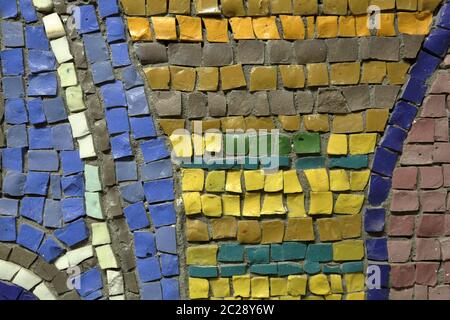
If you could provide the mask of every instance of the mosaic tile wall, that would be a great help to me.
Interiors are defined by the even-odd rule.
[[[449,299],[446,228],[449,147],[448,118],[450,18],[449,1],[431,0],[194,0],[100,0],[96,1],[0,0],[2,101],[0,139],[2,174],[0,209],[0,299],[166,299],[339,299]],[[376,265],[382,288],[366,287],[366,272]],[[207,154],[229,159],[226,163],[204,161]],[[370,4],[381,10],[371,19],[366,10]],[[264,152],[264,141],[274,142],[271,155]],[[66,285],[69,275],[77,275],[74,287]],[[247,129],[257,134],[244,135]]]

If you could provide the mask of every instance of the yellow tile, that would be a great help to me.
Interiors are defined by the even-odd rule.
[[[320,132],[328,132],[329,128],[328,115],[324,114],[315,114],[313,115],[305,115],[304,118],[304,122],[305,128],[307,131]]]
[[[362,134],[354,134],[350,135],[349,140],[350,154],[355,155],[359,155],[364,154],[373,153],[376,145],[377,139],[377,134],[375,133],[364,133]]]
[[[269,291],[269,278],[267,277],[254,277],[252,278],[251,279],[251,296],[254,298],[267,298],[270,296]]]
[[[287,40],[291,40],[304,39],[305,37],[305,28],[304,23],[301,17],[300,16],[280,15],[280,19],[282,27],[283,33],[283,38]]]
[[[361,83],[366,83],[373,84],[371,83],[381,84],[383,81],[386,75],[386,62],[382,61],[371,61],[367,62],[363,62],[363,70],[361,79]]]
[[[416,12],[412,13],[406,12],[401,12],[397,13],[398,25],[399,32],[401,33],[413,35],[428,35],[432,22],[433,16],[431,12],[425,12]]]
[[[245,170],[244,172],[245,186],[247,191],[253,191],[262,190],[264,187],[265,176],[262,170]]]
[[[339,19],[339,37],[355,37],[356,35],[356,26],[355,17],[353,16],[340,16]]]
[[[215,67],[199,67],[195,70],[197,71],[198,79],[197,89],[200,91],[217,91],[218,87],[219,79],[219,69]]]
[[[307,26],[307,39],[311,39],[315,37],[315,25],[316,27],[315,21],[315,17],[313,16],[308,16],[307,18],[306,16]]]
[[[208,194],[202,194],[201,197],[202,211],[205,216],[214,217],[220,217],[222,214],[222,204],[221,197],[216,195]]]
[[[217,255],[218,245],[203,245],[191,246],[186,249],[186,263],[189,265],[217,265]]]
[[[246,82],[242,67],[242,65],[238,64],[236,65],[226,66],[220,68],[221,81],[222,85],[222,90],[228,90],[237,88],[244,87],[246,86]]]
[[[299,193],[297,194],[288,194],[287,196],[288,216],[289,218],[296,217],[306,217],[305,203],[304,199],[304,195],[303,193]]]
[[[332,218],[322,218],[317,220],[317,223],[320,241],[324,242],[325,241],[334,241],[341,240],[342,238],[340,227],[340,226],[336,219]]]
[[[330,155],[346,155],[348,152],[348,148],[347,135],[343,134],[331,134],[329,138],[328,144],[327,147],[327,153]]]
[[[397,10],[401,10],[416,11],[417,9],[417,0],[396,0],[396,4]],[[441,1],[439,0],[438,0],[439,2]]]
[[[340,214],[349,214],[353,215],[358,214],[361,210],[362,206],[364,202],[364,195],[352,194],[339,194],[336,201],[335,205],[334,212]]]
[[[305,85],[305,80],[304,67],[300,65],[280,65],[279,68],[283,85],[286,88],[294,89],[303,88]]]
[[[244,199],[242,215],[244,216],[251,217],[259,217],[261,213],[261,195],[260,193],[256,193],[252,192],[254,193],[246,193]]]
[[[169,0],[169,13],[178,14],[184,14],[188,15],[190,14],[191,2],[190,0]]]
[[[147,1],[146,6],[146,13],[148,16],[152,15],[163,14],[167,12],[167,0],[155,0],[153,1]]]
[[[229,19],[233,34],[233,38],[236,40],[242,40],[255,39],[255,37],[253,29],[252,18],[248,17],[242,18],[235,18],[237,17]]]
[[[204,155],[205,147],[203,136],[199,134],[193,134],[192,136],[192,140],[194,152],[194,156],[199,157]]]
[[[241,220],[239,221],[238,222],[238,242],[241,243],[253,243],[251,244],[259,243],[261,240],[261,231],[259,222],[255,220]]]
[[[317,34],[318,38],[332,38],[337,37],[338,33],[338,17],[336,16],[318,16],[317,19]]]
[[[315,239],[314,234],[313,226],[313,222],[311,218],[307,217],[303,218],[288,218],[287,223],[287,227],[285,232],[284,241],[311,241]]]
[[[264,200],[263,205],[261,211],[261,215],[283,214],[287,213],[286,212],[286,209],[283,204],[283,197],[282,193],[266,193],[264,197]]]
[[[396,34],[394,24],[395,18],[395,14],[393,13],[382,13],[379,15],[380,19],[380,27],[377,31],[377,36],[395,36]]]
[[[365,292],[356,292],[354,293],[350,293],[346,295],[345,299],[348,300],[365,300]]]
[[[227,117],[221,118],[221,125],[222,131],[231,130],[244,130],[245,132],[246,128],[245,121],[243,116],[235,116],[233,117]]]
[[[323,300],[325,299],[321,296],[311,295],[309,295],[305,297],[301,300]]]
[[[196,13],[199,15],[205,14],[206,15],[216,14],[220,14],[221,12],[218,5],[218,0],[196,0],[195,3]]]
[[[253,67],[250,72],[250,91],[275,90],[277,89],[277,72],[276,67]]]
[[[261,244],[279,243],[283,242],[285,225],[283,220],[264,220],[261,222],[262,232],[262,237]]]
[[[233,290],[235,298],[236,297],[242,297],[247,298],[245,297],[250,297],[250,275],[241,275],[237,276],[232,276]]]
[[[209,236],[208,227],[207,223],[197,219],[187,219],[186,224],[186,238],[188,242],[209,242],[210,238]]]
[[[328,191],[330,190],[329,179],[327,169],[323,168],[318,168],[320,169],[312,169],[304,170],[304,173],[307,179],[309,184],[312,191],[317,192],[321,192]]]
[[[337,15],[335,14],[343,15],[347,14],[347,0],[323,0],[323,7],[322,5],[323,14],[328,14]]]
[[[182,169],[181,173],[182,177],[182,190],[185,191],[202,191],[204,186],[204,171],[201,169]]]
[[[381,10],[385,10],[394,9],[395,7],[395,0],[370,0],[370,5],[374,5],[380,7]]]
[[[125,14],[130,15],[145,15],[146,10],[145,5],[145,0],[121,0],[121,1]]]
[[[351,62],[349,63],[336,63],[331,65],[331,84],[338,85],[345,85],[358,84],[360,77],[360,62]]]
[[[172,149],[176,157],[183,158],[188,158],[192,157],[193,153],[192,148],[191,136],[188,132],[187,134],[174,134],[170,135],[169,139],[171,143],[172,147]]]
[[[348,0],[348,2],[349,8],[353,15],[358,15],[367,13],[367,9],[369,5],[369,0]]]
[[[226,297],[230,295],[230,286],[229,279],[227,278],[219,278],[217,279],[212,279],[210,280],[210,284],[212,291],[213,297]]]
[[[184,192],[182,195],[184,208],[186,215],[189,215],[201,213],[201,197],[199,192]]]
[[[283,192],[286,194],[299,193],[303,192],[303,190],[297,175],[297,170],[293,169],[295,170],[291,170],[283,171]]]
[[[342,277],[338,274],[331,274],[330,276],[331,292],[334,293],[343,293]]]
[[[270,117],[260,117],[250,116],[245,118],[245,121],[247,130],[253,129],[257,131],[262,130],[270,130],[275,129],[275,125],[272,118]]]
[[[228,20],[226,19],[210,18],[203,18],[204,26],[205,24],[206,34],[208,42],[213,42],[226,43],[229,41],[228,34]]]
[[[242,193],[242,189],[241,182],[242,171],[228,171],[227,173],[227,177],[225,189],[228,192]]]
[[[362,240],[346,240],[334,243],[333,244],[333,261],[344,261],[361,260],[364,256],[364,246]]]
[[[185,126],[185,120],[183,119],[158,119],[158,122],[161,128],[165,135],[170,136],[174,131],[179,130],[184,130]]]
[[[285,296],[281,296],[280,295],[279,300],[301,300],[301,297],[300,296],[296,296],[289,295]]]
[[[301,119],[299,115],[295,115],[289,116],[279,115],[278,118],[280,122],[283,129],[287,131],[298,131],[300,128]]]
[[[330,294],[325,296],[325,300],[342,300],[342,295],[340,294]]]
[[[195,68],[175,66],[170,66],[170,70],[171,78],[172,89],[176,90],[185,91],[193,91],[195,87],[196,77],[196,72]]]
[[[291,14],[292,12],[292,7],[291,0],[270,0],[270,4],[271,14]]]
[[[161,67],[148,67],[144,69],[145,74],[150,86],[152,90],[168,90],[169,88],[170,78],[170,74],[169,67],[165,66]]]
[[[189,295],[190,299],[197,299],[208,298],[209,296],[209,284],[208,280],[204,279],[194,278],[189,277]]]
[[[310,192],[310,204],[309,215],[322,214],[332,214],[333,208],[333,197],[332,192]]]
[[[269,13],[269,0],[247,0],[247,14],[250,16],[255,16],[268,15]]]
[[[156,39],[159,40],[176,40],[177,38],[176,26],[176,22],[174,17],[152,17],[153,31],[154,29]]]
[[[308,86],[324,86],[329,84],[328,72],[327,65],[326,63],[315,63],[313,64],[307,64],[307,78],[308,76],[307,82]]]
[[[343,239],[358,238],[361,236],[362,223],[361,214],[358,214],[354,215],[349,215],[339,216],[336,218],[339,224]]]
[[[314,15],[318,13],[318,1],[316,0],[293,0],[293,9],[294,15]]]
[[[129,17],[127,18],[128,24],[128,26],[131,38],[133,41],[146,40],[152,40],[152,33],[151,33],[149,20],[147,18]]]
[[[418,0],[418,11],[425,11],[434,12],[437,7],[442,1],[443,0]]]
[[[352,171],[350,175],[350,182],[351,190],[354,191],[363,191],[367,185],[370,175],[370,170],[365,170],[361,171]]]
[[[388,119],[389,113],[389,109],[368,109],[366,112],[366,131],[369,132],[384,132],[385,127]]]
[[[225,215],[232,216],[240,216],[240,196],[236,195],[222,195],[223,210],[223,214]]]
[[[350,185],[348,177],[346,171],[342,169],[339,169],[335,170],[330,170],[330,190],[333,191],[346,191],[350,189]]]
[[[220,132],[220,119],[208,119],[206,120],[195,120],[191,121],[191,132],[194,132],[194,134],[200,135],[203,133],[208,131],[211,132],[211,131]]]
[[[203,41],[202,32],[202,25],[201,18],[185,16],[181,15],[177,15],[176,18],[178,23],[180,36],[180,40],[185,41]]]
[[[349,273],[351,274],[346,274],[345,273],[344,278],[346,285],[346,292],[355,292],[364,290],[365,286],[365,277],[363,273]]]
[[[283,190],[283,171],[278,171],[275,173],[271,173],[266,175],[265,178],[264,191],[267,192],[278,192]]]
[[[270,278],[270,295],[273,296],[282,296],[287,295],[288,289],[288,282],[287,278]]]
[[[393,62],[387,63],[387,70],[388,80],[390,84],[395,85],[400,85],[405,83],[406,81],[406,76],[408,69],[409,71],[410,64],[402,61],[403,62]]]
[[[366,37],[371,35],[371,33],[369,29],[368,30],[367,22],[368,16],[366,15],[355,16],[356,33],[358,37]],[[357,1],[361,1],[359,0],[354,0]]]
[[[330,293],[331,291],[330,284],[329,284],[327,276],[324,274],[318,274],[309,277],[309,289],[313,294],[320,295],[326,295]]]
[[[220,170],[222,171],[209,171],[206,178],[205,185],[205,190],[208,192],[224,192],[225,190],[225,171]]]
[[[261,17],[252,19],[254,33],[258,39],[266,40],[275,39],[280,39],[277,26],[276,23],[276,18],[275,16],[272,16],[268,17]]]
[[[306,290],[307,282],[308,280],[307,275],[289,275],[287,279],[288,283],[287,285],[288,289],[288,293],[293,296],[307,295],[306,294]]]
[[[206,132],[204,136],[205,146],[205,150],[208,152],[214,152],[216,153],[221,152],[222,148],[222,139],[223,135],[221,133],[217,132]]]
[[[363,122],[362,113],[353,113],[345,115],[335,115],[333,121],[333,133],[349,133],[362,132],[364,127]]]

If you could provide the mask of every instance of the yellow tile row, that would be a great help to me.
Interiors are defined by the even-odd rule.
[[[280,15],[278,18],[274,16],[254,18],[245,17],[225,19],[192,17],[181,15],[174,17],[151,17],[152,29],[148,18],[128,17],[128,28],[132,41],[175,41],[200,42],[204,40],[202,22],[206,31],[206,41],[224,43],[229,42],[228,24],[231,25],[233,40],[248,40],[252,39],[271,40],[281,39],[290,40],[296,40],[316,38],[357,37],[371,36],[371,32],[367,26],[368,16],[323,16],[303,18],[299,16]],[[383,13],[379,15],[379,27],[375,33],[379,36],[396,36],[397,34],[422,35],[428,34],[432,21],[432,14],[427,12],[404,13]],[[281,37],[277,25],[278,19],[283,30]],[[398,31],[395,29],[397,15]]]

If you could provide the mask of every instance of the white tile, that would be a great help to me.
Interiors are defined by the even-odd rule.
[[[73,267],[78,265],[85,260],[94,256],[93,247],[89,245],[67,252],[66,254],[68,261],[68,267]]]
[[[82,113],[77,113],[71,114],[68,118],[72,129],[72,133],[74,138],[78,138],[89,134],[90,132],[87,121],[86,114],[85,112],[80,112]]]
[[[124,285],[123,278],[121,272],[112,270],[107,270],[107,279],[108,283],[109,293],[110,296],[123,294],[124,292]]]
[[[21,268],[20,266],[10,262],[2,260],[0,260],[0,279],[2,280],[11,281],[14,276]]]
[[[45,12],[51,12],[53,8],[53,4],[52,0],[33,0],[33,4],[38,11]]]
[[[61,20],[58,14],[57,13],[53,13],[44,17],[43,16],[43,21],[45,29],[48,39],[52,40],[53,39],[65,36],[65,30]]]
[[[77,139],[79,146],[80,158],[82,159],[94,157],[96,156],[92,135],[88,135]]]
[[[75,112],[84,110],[87,108],[86,107],[83,100],[83,93],[82,89],[80,85],[76,85],[78,86],[67,87],[65,92],[66,98],[66,102],[67,106],[71,112]]]
[[[118,268],[118,265],[111,246],[109,245],[103,245],[105,246],[96,247],[96,253],[99,264],[101,269],[113,269]]]
[[[60,79],[61,87],[65,88],[66,87],[74,86],[78,84],[77,76],[74,64],[72,62],[68,63],[64,63],[59,66],[57,70]]]
[[[43,281],[42,283],[37,286],[33,291],[33,293],[38,299],[43,300],[56,300],[56,298],[55,296]]]
[[[32,272],[22,267],[14,278],[12,282],[17,285],[28,290],[32,289],[34,287],[43,280],[38,276]]]
[[[71,54],[67,38],[65,36],[58,39],[50,41],[50,44],[53,52],[59,64],[72,60],[73,58],[72,54]]]
[[[125,300],[125,296],[123,295],[119,295],[117,296],[111,296],[110,295],[109,300]]]
[[[92,245],[96,246],[99,245],[110,244],[111,240],[107,224],[107,223],[102,222],[104,223],[94,223],[91,225],[92,229]]]

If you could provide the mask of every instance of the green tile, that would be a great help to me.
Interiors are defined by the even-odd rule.
[[[342,266],[342,272],[345,273],[350,273],[363,272],[364,270],[364,266],[363,262],[359,261],[360,262],[351,262],[343,263]]]
[[[228,265],[220,265],[220,275],[223,277],[230,277],[236,275],[242,275],[246,274],[246,264],[233,264],[235,265],[230,264]]]
[[[321,143],[320,138],[320,134],[318,133],[311,133],[301,132],[303,133],[299,133],[294,136],[294,149],[295,153],[300,154],[320,154],[320,149],[321,151],[320,145]]]
[[[214,278],[218,276],[217,266],[189,266],[189,275],[190,277],[207,278]]]
[[[282,244],[275,244],[271,245],[271,259],[274,261],[299,260],[305,259],[305,257],[307,246],[306,244],[298,242],[286,242]]]
[[[299,263],[291,262],[282,262],[278,263],[278,276],[286,276],[295,274],[299,274],[303,273],[303,267]]]
[[[306,259],[311,261],[320,262],[327,262],[332,261],[333,253],[332,249],[332,245],[327,243],[321,243],[319,244],[310,244],[308,247],[306,255]]]
[[[278,273],[278,271],[277,264],[273,263],[274,264],[257,264],[250,266],[250,272],[255,274],[264,275],[277,275]]]
[[[356,169],[368,168],[368,156],[366,155],[352,155],[354,156],[334,157],[330,157],[329,167],[332,168]]]
[[[325,157],[319,156],[315,157],[304,157],[297,159],[296,164],[296,169],[303,170],[321,168],[325,168]]]
[[[259,246],[248,246],[245,248],[246,254],[248,260],[251,264],[260,263],[268,263],[269,261],[269,246],[267,245],[261,245]]]

